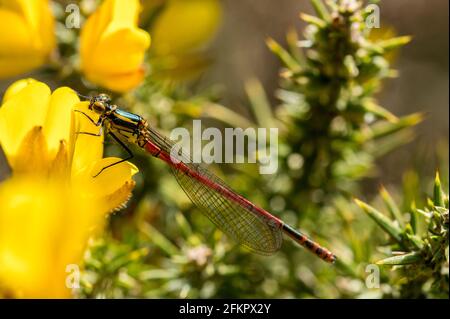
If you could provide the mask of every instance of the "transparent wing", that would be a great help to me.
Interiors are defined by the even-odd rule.
[[[184,170],[179,169],[175,166],[171,166],[172,171],[178,182],[187,195],[195,205],[199,207],[204,214],[220,229],[225,233],[252,251],[260,254],[267,255],[273,254],[280,248],[282,241],[282,236],[281,225],[274,219],[257,211],[253,205],[249,203],[242,203],[234,199],[224,195],[220,190],[222,188],[240,197],[221,180],[216,176],[201,165],[195,164],[186,156],[179,156],[181,160],[188,169]],[[153,129],[149,129],[149,133],[151,140],[165,152],[169,155],[173,142]],[[218,188],[211,187],[213,184],[222,186]]]

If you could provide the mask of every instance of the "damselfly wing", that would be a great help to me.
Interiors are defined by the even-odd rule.
[[[161,150],[159,157],[166,161],[170,166],[173,174],[181,187],[196,206],[220,229],[226,234],[237,241],[250,250],[260,254],[267,255],[275,253],[280,247],[282,243],[282,222],[273,216],[261,212],[251,203],[231,189],[219,178],[202,165],[193,163],[192,158],[183,153],[177,153],[176,159],[172,158],[171,153],[174,142],[153,129],[148,127],[149,142],[159,146]]]

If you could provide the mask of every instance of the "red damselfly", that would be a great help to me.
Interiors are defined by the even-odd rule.
[[[191,159],[180,153],[175,159],[171,153],[174,142],[164,136],[148,125],[147,121],[138,115],[124,111],[111,103],[111,99],[105,93],[89,98],[89,109],[98,114],[99,118],[95,121],[85,113],[81,112],[94,124],[100,128],[99,134],[87,133],[86,134],[101,136],[102,128],[128,152],[128,157],[103,168],[96,176],[109,167],[128,160],[134,156],[124,142],[135,144],[157,158],[161,159],[169,165],[178,182],[187,195],[218,228],[250,250],[263,255],[271,255],[281,248],[283,233],[325,261],[332,263],[336,261],[336,256],[328,250],[274,216],[265,210],[255,205],[245,198],[234,191],[216,176],[201,165],[193,163]]]

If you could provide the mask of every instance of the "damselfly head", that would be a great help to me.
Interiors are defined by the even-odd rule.
[[[98,114],[102,114],[109,110],[110,109],[111,99],[108,95],[104,94],[99,94],[99,95],[92,97],[90,101],[89,108],[91,110],[92,110]]]

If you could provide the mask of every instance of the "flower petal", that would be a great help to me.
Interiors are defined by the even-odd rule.
[[[54,29],[54,19],[51,12],[48,0],[37,0],[33,1],[21,0],[15,0],[0,3],[0,77],[8,77],[29,71],[43,64],[47,60],[50,53],[54,48],[56,44]]]
[[[150,37],[148,33],[142,30],[135,28],[127,28],[125,29],[120,29],[111,33],[107,36],[104,36],[102,40],[93,51],[91,56],[93,66],[92,69],[93,72],[110,73],[125,73],[132,72],[140,68],[146,51],[150,45]],[[104,53],[108,51],[108,55]]]
[[[130,180],[132,176],[136,174],[138,170],[136,166],[129,162],[124,162],[113,166],[106,169],[99,175],[95,177],[90,178],[91,183],[96,186],[99,191],[98,195],[105,196],[114,192],[118,189],[123,186],[126,181]],[[112,157],[107,157],[109,158],[104,158],[96,162],[92,167],[90,172],[92,177],[97,174],[105,167],[121,160],[120,158]]]
[[[38,35],[37,35],[40,39],[40,49],[47,57],[51,52],[56,46],[55,25],[55,19],[53,15],[51,10],[50,1],[46,0],[42,0],[36,2],[36,11],[38,14],[39,21],[37,25],[37,29]]]
[[[145,72],[144,68],[140,68],[132,72],[119,74],[110,74],[98,73],[86,74],[87,79],[113,91],[123,93],[128,91],[138,86],[143,80],[145,76]]]
[[[59,148],[57,153],[50,168],[49,177],[54,179],[65,180],[69,181],[70,174],[70,170],[69,153],[67,143],[65,140],[61,140]]]
[[[113,0],[106,0],[88,20],[81,33],[81,69],[88,80],[94,83],[105,87],[111,90],[122,92],[129,90],[137,86],[143,79],[144,75],[144,71],[141,66],[144,59],[145,52],[150,45],[150,37],[147,32],[138,28],[137,23],[140,5],[138,0],[127,1]]]
[[[107,206],[106,207],[106,212],[111,212],[122,209],[126,206],[126,204],[132,196],[132,191],[134,188],[136,183],[132,180],[130,180],[125,182],[125,184],[114,192],[104,197],[103,200]]]
[[[83,65],[87,66],[91,64],[88,58],[91,54],[90,54],[96,47],[99,41],[102,34],[108,25],[111,20],[112,13],[112,9],[113,1],[104,1],[100,7],[90,16],[83,27],[81,31],[80,40],[80,48],[82,60]]]
[[[17,151],[23,138],[34,127],[39,126],[43,126],[49,103],[50,95],[50,90],[48,86],[40,82],[31,82],[20,90],[14,95],[9,94],[6,102],[0,109],[0,139],[5,153],[8,157],[12,157]]]
[[[8,10],[2,9],[0,6],[0,56],[4,56],[17,54],[22,55],[26,55],[27,53],[33,47],[29,44],[33,41],[32,35],[24,18],[15,12]]]
[[[49,283],[43,283],[51,277],[43,275],[49,272],[45,268],[51,269],[52,265],[51,247],[55,244],[53,233],[55,226],[54,221],[58,213],[55,206],[61,194],[55,194],[45,185],[36,184],[32,179],[20,179],[14,178],[0,186],[0,265],[0,277],[3,285],[13,291],[15,297],[25,297],[29,295],[47,295],[51,289]],[[49,199],[54,196],[53,200]]]
[[[0,57],[0,78],[7,78],[11,77],[28,72],[39,67],[46,62],[46,58],[38,55],[35,56],[10,56]]]
[[[40,175],[47,176],[51,162],[45,137],[41,126],[36,126],[25,136],[18,151],[11,161],[11,167],[13,168],[14,174],[21,174],[25,173],[31,175]]]
[[[111,16],[111,20],[108,26],[103,35],[104,37],[109,36],[109,34],[121,29],[126,28],[132,28],[137,26],[140,9],[140,5],[139,0],[131,0],[127,1],[115,0],[106,0],[110,2]]]
[[[72,175],[77,175],[80,171],[84,171],[94,163],[101,159],[103,155],[103,140],[104,138],[103,133],[100,137],[84,134],[81,133],[85,132],[98,134],[101,128],[94,125],[86,116],[88,116],[95,121],[99,118],[93,111],[88,109],[89,102],[80,102],[75,107],[76,110],[81,111],[87,115],[78,112],[74,112],[75,116],[75,123],[74,127],[75,141],[72,164]]]
[[[77,266],[81,267],[83,252],[93,231],[101,229],[105,219],[105,208],[89,198],[81,196],[79,189],[70,189],[64,184],[50,182],[43,179],[15,177],[0,185],[0,266],[0,280],[2,287],[12,292],[14,297],[36,298],[41,297],[66,298],[71,296],[71,292],[66,285],[68,266]]]
[[[0,8],[0,78],[4,78],[23,73],[33,69],[43,63],[43,57],[41,53],[35,51],[31,44],[33,40],[32,35],[23,17],[14,12]]]
[[[17,81],[10,85],[6,91],[5,92],[3,99],[3,103],[5,103],[12,97],[17,94],[24,88],[30,84],[32,83],[39,82],[31,78],[25,78],[27,79],[22,79]]]
[[[56,153],[62,140],[70,143],[70,139],[74,137],[71,135],[72,123],[72,119],[74,106],[80,102],[78,97],[72,89],[64,87],[54,91],[51,97],[47,114],[44,126],[44,133],[47,139],[47,142],[50,152]]]
[[[90,195],[105,201],[106,205],[108,205],[108,210],[112,210],[125,203],[131,195],[131,192],[135,185],[131,178],[139,171],[136,166],[129,162],[123,162],[103,170],[98,176],[97,174],[105,167],[121,160],[121,158],[109,157],[100,160],[95,163],[86,171],[81,173],[74,178],[74,183],[85,185],[86,189],[89,189]]]
[[[157,55],[174,54],[181,54],[196,49],[212,38],[218,28],[221,18],[221,8],[220,1],[216,0],[191,0],[189,1],[169,1],[166,7],[157,18],[151,32],[154,42],[153,48]]]
[[[34,46],[40,51],[47,54],[53,49],[56,43],[54,28],[54,21],[49,2],[48,0],[41,0],[33,1],[21,0],[24,15],[32,32],[34,39]]]

